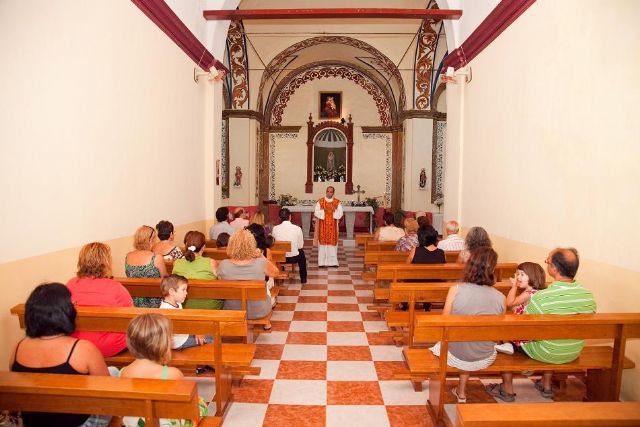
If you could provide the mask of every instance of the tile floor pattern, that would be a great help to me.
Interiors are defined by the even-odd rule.
[[[354,256],[355,248],[339,246],[339,268],[318,268],[316,248],[307,255],[309,268],[308,283],[301,287],[299,280],[287,282],[288,288],[281,291],[272,319],[273,331],[268,334],[261,334],[256,341],[257,349],[253,366],[261,366],[261,376],[247,376],[239,386],[234,386],[234,400],[225,416],[224,425],[232,427],[285,426],[432,426],[425,406],[428,395],[426,384],[422,393],[414,392],[410,382],[392,380],[392,370],[403,367],[401,348],[395,347],[389,339],[376,335],[387,326],[377,313],[366,309],[372,302],[372,282],[361,281],[362,259]],[[549,401],[540,397],[529,380],[516,380],[517,401]],[[469,402],[496,402],[483,390],[483,384],[491,381],[470,380],[468,395]],[[206,385],[208,379],[200,378],[201,394],[211,399],[211,384]],[[451,404],[455,400],[449,392],[447,398]],[[450,381],[449,388],[454,387],[457,381]],[[454,411],[454,405],[449,405],[448,412]]]

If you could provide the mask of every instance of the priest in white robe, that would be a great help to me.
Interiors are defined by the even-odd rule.
[[[320,199],[315,206],[314,215],[317,219],[318,253],[318,266],[338,267],[337,249],[338,241],[338,226],[340,218],[344,215],[342,206],[339,200],[333,197],[335,190],[333,186],[328,186],[326,192],[326,196]]]

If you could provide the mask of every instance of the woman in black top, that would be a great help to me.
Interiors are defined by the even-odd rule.
[[[48,283],[37,286],[26,301],[25,310],[26,337],[17,344],[10,366],[12,371],[19,372],[83,375],[99,375],[108,376],[109,372],[100,351],[94,344],[86,340],[80,340],[71,336],[75,329],[76,310],[71,301],[71,295],[67,287],[59,283]],[[111,416],[93,416],[82,414],[65,414],[30,412],[22,412],[24,427],[54,426],[63,427],[91,426],[95,427],[108,426]]]
[[[406,263],[415,264],[437,264],[446,263],[445,254],[443,250],[437,248],[438,236],[438,232],[430,225],[422,225],[418,231],[418,236],[419,246],[411,250]]]

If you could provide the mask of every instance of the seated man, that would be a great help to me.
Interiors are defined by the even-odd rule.
[[[230,236],[236,230],[227,222],[229,214],[229,211],[227,207],[221,207],[216,210],[215,216],[218,222],[210,228],[209,235],[210,239],[216,240],[221,233],[228,233]]]
[[[454,220],[451,220],[446,223],[446,238],[440,241],[437,245],[439,249],[446,251],[460,251],[464,249],[464,239],[458,235],[459,230],[459,226],[458,222]]]
[[[277,241],[291,241],[291,251],[286,253],[286,263],[297,263],[299,268],[301,283],[305,284],[307,280],[306,258],[303,249],[304,242],[303,233],[301,227],[291,223],[291,214],[288,208],[282,208],[279,212],[279,217],[282,222],[273,228],[272,235]]]
[[[533,294],[523,314],[554,314],[563,315],[596,313],[596,304],[591,292],[580,285],[574,278],[577,272],[579,264],[579,256],[577,250],[573,248],[557,248],[552,251],[545,261],[548,274],[555,280],[548,287]],[[521,348],[531,358],[545,363],[558,364],[568,363],[578,358],[584,345],[584,340],[566,339],[564,340],[549,340],[529,341],[522,344]],[[502,373],[503,383],[488,385],[486,388],[489,393],[505,401],[510,402],[516,400],[513,392],[512,373]],[[535,385],[544,398],[553,398],[551,383],[552,372],[544,372],[542,381],[537,381]]]
[[[234,219],[230,224],[234,231],[237,230],[241,230],[248,226],[249,224],[249,220],[245,218],[245,213],[243,208],[238,207],[234,211]]]

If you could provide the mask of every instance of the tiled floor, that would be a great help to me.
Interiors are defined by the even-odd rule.
[[[372,283],[361,281],[362,259],[354,256],[354,248],[339,246],[339,268],[317,268],[315,247],[308,258],[309,266],[308,283],[302,287],[298,281],[290,282],[280,295],[273,316],[273,332],[260,335],[257,340],[257,350],[253,364],[261,367],[261,375],[244,379],[239,387],[234,387],[234,401],[226,414],[224,425],[234,427],[275,426],[432,426],[425,404],[428,397],[426,382],[423,393],[414,392],[410,382],[392,380],[393,370],[403,367],[401,348],[394,347],[390,340],[379,336],[376,332],[386,329],[385,323],[376,312],[367,311],[367,306],[372,303]],[[519,402],[549,401],[540,397],[529,380],[515,380]],[[469,402],[496,402],[484,390],[485,380],[470,380],[468,395]],[[211,398],[211,384],[200,378],[202,396]],[[453,396],[449,392],[446,398],[453,404]],[[452,380],[448,387],[452,387],[458,382]],[[579,388],[571,394],[580,394]]]

